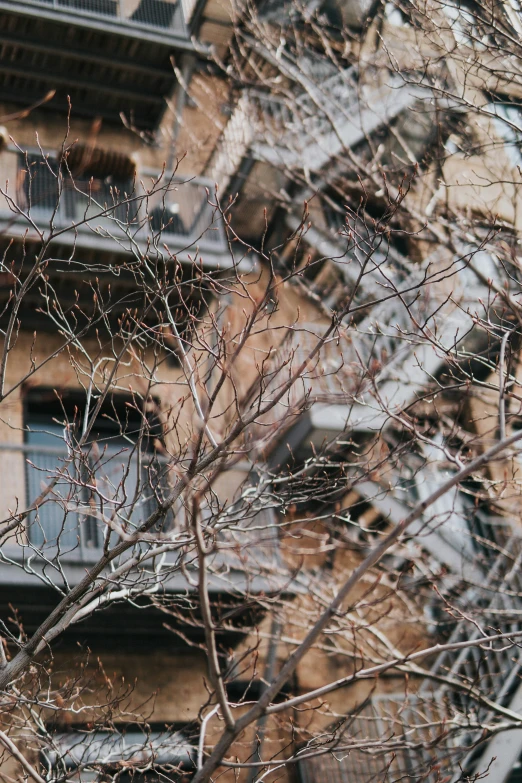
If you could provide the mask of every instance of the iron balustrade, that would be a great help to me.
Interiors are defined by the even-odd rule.
[[[96,443],[71,458],[64,443],[56,446],[45,446],[29,443],[18,444],[0,443],[0,458],[6,487],[10,487],[14,496],[25,498],[26,507],[32,507],[45,488],[56,478],[56,483],[49,494],[29,516],[26,525],[26,547],[49,558],[57,557],[64,561],[90,561],[99,559],[112,521],[114,531],[118,525],[131,535],[157,508],[158,499],[165,498],[169,490],[169,458],[163,454],[133,451],[133,444],[113,446],[109,442]],[[226,575],[232,571],[245,573],[252,579],[262,577],[267,585],[280,579],[284,571],[279,551],[276,515],[272,507],[265,507],[258,501],[250,503],[246,501],[229,507],[225,512],[214,510],[203,514],[203,528],[208,520],[215,547],[207,565],[212,573]],[[162,521],[149,532],[162,538],[179,532],[183,534],[187,526],[183,504],[175,504]],[[117,531],[109,534],[111,546],[119,540]]]
[[[13,484],[23,482],[25,486],[15,486],[20,495],[25,492],[27,507],[34,505],[44,489],[56,478],[52,491],[28,517],[26,532],[29,546],[48,555],[58,553],[65,558],[88,560],[99,557],[110,524],[122,527],[129,535],[156,510],[158,497],[161,498],[168,488],[168,461],[161,455],[135,451],[130,443],[127,447],[93,444],[88,450],[69,459],[65,444],[55,447],[27,444],[1,444],[1,451],[10,453],[10,462],[4,461],[4,468],[22,461],[24,465],[23,479],[14,467]],[[155,528],[155,532],[164,532],[172,522],[169,514],[161,529]],[[117,533],[112,533],[113,539],[117,540]]]
[[[168,242],[170,237],[175,237],[187,244],[191,241],[203,241],[217,249],[225,249],[225,239],[222,221],[212,205],[214,185],[209,179],[189,177],[185,179],[174,179],[168,187],[158,188],[142,203],[142,212],[145,207],[149,221],[148,234],[154,237],[161,236],[163,242]],[[141,176],[148,181],[146,186],[150,189],[152,180],[157,179],[158,172],[143,172]]]
[[[61,16],[66,16],[69,21],[79,18],[84,20],[102,21],[114,28],[119,29],[153,30],[173,33],[179,36],[187,34],[182,6],[178,0],[27,0],[23,2],[11,2],[14,11],[19,6],[35,6],[35,13],[37,8],[46,9],[51,9]]]
[[[354,68],[336,73],[323,81],[320,88],[315,85],[314,94],[303,92],[298,98],[289,100],[253,89],[245,90],[234,109],[207,166],[208,174],[225,189],[251,148],[253,158],[265,159],[269,150],[306,150],[307,146],[332,129],[332,123],[342,122],[357,103],[357,76]]]
[[[432,383],[435,375],[451,355],[457,354],[456,343],[465,338],[473,328],[472,307],[486,295],[485,289],[463,260],[452,265],[448,284],[437,278],[435,260],[431,257],[422,265],[411,264],[411,271],[406,275],[407,260],[402,258],[400,264],[390,254],[391,265],[382,269],[378,266],[362,278],[359,294],[365,301],[366,316],[355,325],[347,323],[335,333],[310,361],[280,402],[272,407],[253,428],[262,438],[268,435],[267,425],[290,427],[305,409],[312,409],[311,417],[331,437],[337,432],[353,430],[376,431],[390,423],[392,409],[399,412]],[[311,353],[327,326],[300,324],[291,330],[266,367],[265,400],[280,391]],[[321,415],[321,405],[337,405],[339,416]],[[378,376],[380,384],[380,400],[372,396],[373,383]],[[435,280],[441,285],[429,285]]]
[[[250,93],[250,98],[265,131],[264,141],[270,144],[295,147],[299,149],[305,149],[306,145],[331,131],[335,124],[346,118],[357,104],[359,97],[357,91],[357,72],[353,67],[345,70],[338,71],[322,81],[320,85],[311,85],[310,89],[289,103],[283,98],[275,98],[265,93],[255,92]]]
[[[114,239],[126,243],[135,242],[161,248],[165,243],[175,249],[188,248],[195,244],[215,253],[225,252],[226,246],[223,224],[219,214],[212,204],[212,182],[202,178],[169,177],[158,172],[142,171],[133,179],[121,180],[108,176],[103,179],[83,176],[72,177],[63,167],[59,177],[56,159],[34,154],[26,156],[9,150],[0,154],[0,170],[9,176],[8,198],[0,197],[0,221],[6,223],[9,234],[14,235],[33,230],[32,223],[44,234],[48,234],[52,224],[55,233],[59,231],[63,239],[72,236],[78,244],[100,245],[108,239],[114,251],[119,248]]]

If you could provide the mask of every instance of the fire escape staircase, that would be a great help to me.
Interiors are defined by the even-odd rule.
[[[292,105],[283,99],[252,88],[243,91],[206,166],[206,175],[219,184],[221,191],[226,190],[246,159],[263,162],[287,171],[302,167],[304,159],[316,171],[322,170],[346,148],[353,148],[386,123],[390,122],[417,100],[428,95],[425,88],[413,86],[406,86],[392,77],[383,84],[358,85],[356,71],[351,67],[328,76],[319,86],[288,65],[286,74],[301,93]]]
[[[486,745],[479,745],[485,726],[490,724],[493,717],[505,724],[517,720],[522,708],[522,650],[500,640],[489,644],[478,644],[484,636],[520,632],[522,580],[521,568],[522,552],[521,539],[506,528],[497,527],[493,545],[481,558],[482,582],[470,586],[458,602],[463,615],[447,640],[448,644],[477,643],[441,653],[429,669],[422,670],[412,667],[411,676],[421,675],[424,682],[415,694],[406,696],[402,693],[375,696],[358,711],[332,743],[333,755],[313,757],[300,763],[301,780],[306,783],[320,779],[350,782],[417,780],[436,783],[442,780],[453,783],[466,779],[484,779],[491,783],[505,783],[522,752],[522,729],[515,729],[495,734]],[[367,749],[342,752],[342,748],[357,744],[367,744]],[[488,525],[488,519],[482,516],[481,523]]]
[[[400,747],[390,765],[390,757],[361,753],[337,756],[345,779],[365,781],[388,771],[387,780],[399,780],[405,774],[435,783],[444,768],[449,776],[443,779],[457,782],[464,768],[485,774],[491,783],[505,783],[522,752],[522,728],[495,734],[485,747],[472,749],[481,737],[481,727],[492,717],[500,718],[485,700],[491,700],[502,711],[500,717],[509,723],[522,713],[522,651],[509,644],[498,642],[490,646],[481,645],[443,653],[429,670],[429,676],[417,695],[406,700],[404,694],[377,698],[352,722],[349,732],[352,737],[397,737]],[[486,290],[463,262],[454,277],[453,296],[438,307],[435,284],[424,299],[418,296],[413,305],[405,307],[406,296],[393,296],[375,307],[357,327],[338,372],[346,376],[343,401],[328,405],[325,386],[334,384],[336,372],[327,377],[310,373],[309,390],[308,431],[299,437],[311,438],[315,446],[345,431],[385,431],[403,408],[417,397],[450,356],[457,358],[464,338],[471,330],[479,299],[485,302]],[[489,517],[486,513],[467,506],[463,494],[456,488],[430,509],[411,531],[419,544],[450,571],[449,583],[468,585],[460,599],[463,615],[448,641],[454,642],[472,641],[485,634],[506,633],[522,629],[522,545],[520,536],[512,532],[503,519]],[[354,489],[395,525],[406,516],[414,503],[423,499],[450,474],[442,468],[436,445],[424,455],[424,465],[416,465],[409,491],[391,490],[371,480],[354,483]],[[380,373],[381,398],[377,406],[368,392],[349,402],[349,368],[358,362],[365,369],[374,358],[389,356]],[[436,723],[444,718],[450,721],[447,738],[437,744],[433,729],[411,729],[413,725]],[[400,281],[395,280],[392,289],[413,290],[426,270],[426,266]],[[412,334],[412,315],[421,323],[423,311],[435,340]],[[378,270],[369,279],[385,291]],[[306,344],[299,347],[294,365],[305,356]],[[456,714],[461,723],[456,727],[450,717]],[[310,765],[329,764],[323,759]],[[428,314],[436,312],[438,316],[432,321]],[[426,777],[430,764],[435,770]]]
[[[466,256],[477,249],[463,247],[451,274],[451,286],[444,288],[447,271],[436,274],[433,259],[415,269],[406,261],[407,274],[382,275],[391,266],[376,259],[374,272],[366,276],[364,294],[378,302],[355,328],[349,325],[341,339],[343,357],[325,347],[320,365],[306,370],[302,379],[270,414],[276,428],[305,402],[306,412],[298,415],[271,455],[272,467],[284,463],[289,448],[294,452],[304,443],[317,448],[345,432],[384,432],[402,411],[422,393],[448,361],[466,355],[466,340],[471,334],[483,300],[488,301],[488,289],[467,266]],[[457,781],[465,768],[485,773],[491,783],[505,783],[522,751],[522,728],[495,734],[485,747],[472,748],[480,740],[483,724],[495,715],[513,721],[522,710],[521,652],[501,642],[490,646],[471,646],[444,653],[431,666],[426,682],[415,696],[391,695],[375,698],[349,722],[349,738],[397,739],[393,755],[370,751],[318,756],[300,764],[303,783],[319,780],[362,781],[416,779],[434,783],[439,780]],[[324,80],[320,88],[288,67],[287,77],[304,89],[294,108],[260,92],[244,91],[207,166],[206,173],[226,190],[247,157],[289,170],[302,165],[304,149],[316,172],[324,169],[343,148],[354,146],[423,96],[422,88],[414,91],[391,84],[356,87],[356,75],[351,69]],[[427,514],[412,531],[426,551],[449,568],[451,585],[468,585],[461,596],[462,616],[449,638],[450,642],[474,641],[482,634],[518,632],[522,609],[521,542],[518,536],[483,512],[466,508],[457,489],[431,510],[431,517],[444,523],[432,525]],[[443,479],[432,456],[416,475],[416,498],[391,493],[374,482],[358,483],[355,489],[392,522],[398,522],[434,483]],[[358,265],[346,263],[346,249],[329,235],[311,227],[306,238],[325,257],[337,262],[348,285],[352,284]],[[292,334],[279,351],[275,363],[296,370],[308,352],[306,332]],[[378,368],[375,374],[381,399],[375,400],[368,388],[355,392],[364,370],[373,364]],[[497,276],[494,259],[480,251],[480,262],[492,279]],[[276,371],[272,385],[274,390],[286,379]],[[446,719],[445,737],[437,736],[437,727]],[[288,227],[295,229],[297,221],[290,218]],[[312,329],[312,344],[317,338],[317,329]],[[264,419],[260,433],[271,423]],[[414,320],[423,328],[411,329]]]
[[[388,280],[390,291],[418,292],[393,296],[377,305],[349,336],[340,361],[338,346],[331,361],[327,345],[322,359],[309,371],[298,391],[285,404],[286,409],[305,400],[307,410],[285,440],[294,451],[302,442],[311,442],[316,448],[346,432],[385,432],[404,407],[417,398],[451,357],[458,359],[482,301],[487,301],[487,290],[467,266],[464,254],[452,279],[452,295],[437,301],[439,285],[436,274],[426,283],[424,296],[419,295],[429,265],[416,269],[403,279]],[[508,643],[497,642],[489,646],[474,646],[444,653],[431,667],[428,678],[416,696],[405,699],[404,694],[376,698],[351,722],[350,735],[360,737],[397,736],[398,746],[394,758],[361,753],[332,757],[343,772],[342,780],[370,780],[380,772],[389,781],[408,775],[434,783],[445,768],[448,781],[458,781],[462,768],[484,773],[490,783],[504,783],[522,752],[522,728],[495,734],[485,747],[473,749],[481,737],[481,727],[492,717],[513,722],[522,712],[522,652]],[[464,495],[456,488],[426,512],[411,532],[424,550],[449,569],[448,587],[463,586],[461,618],[448,641],[455,642],[478,639],[482,635],[519,631],[522,627],[522,540],[500,519],[466,506]],[[371,480],[355,483],[353,488],[395,525],[408,514],[409,510],[448,477],[434,446],[416,470],[410,492],[392,491]],[[376,358],[383,366],[377,375],[380,400],[376,403],[369,388],[355,398],[349,394],[354,385],[354,367],[365,368]],[[308,354],[316,334],[308,346],[306,332],[294,335],[284,349],[295,369]],[[380,267],[368,279],[367,293],[386,290]],[[441,740],[433,735],[433,725],[448,720],[448,735]],[[324,778],[328,779],[325,759],[306,763]],[[412,319],[427,325],[423,331],[412,332]],[[274,452],[273,465],[283,461],[282,447]],[[494,259],[483,257],[484,262],[492,265]],[[310,772],[302,771],[305,783]],[[435,771],[426,776],[431,764]]]

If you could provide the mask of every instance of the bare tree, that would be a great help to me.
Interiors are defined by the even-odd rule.
[[[36,622],[15,591],[2,627],[3,778],[36,780],[224,779],[275,780],[299,768],[302,780],[324,780],[334,767],[363,780],[439,780],[490,773],[502,781],[509,754],[494,750],[508,730],[522,732],[519,686],[520,613],[519,466],[519,350],[518,172],[508,155],[517,150],[516,100],[495,103],[494,96],[517,66],[516,9],[413,5],[364,9],[360,20],[296,3],[287,8],[238,8],[235,41],[224,67],[239,96],[207,169],[217,188],[181,178],[175,169],[150,178],[121,160],[121,179],[108,183],[90,175],[91,153],[66,136],[56,157],[20,148],[2,152],[9,182],[2,182],[2,327],[4,341],[0,369],[3,487],[0,564],[20,586],[44,585],[51,597],[48,611]],[[79,667],[56,673],[56,645],[92,622],[131,610],[143,617],[159,617],[174,638],[205,652],[209,665],[197,722],[158,731],[152,693],[138,700],[139,683],[120,685],[82,648]]]
[[[331,540],[330,528],[366,549],[373,540],[400,532],[412,501],[436,503],[413,528],[418,553],[411,559],[440,597],[440,604],[422,596],[412,622],[418,630],[420,605],[435,615],[425,634],[458,646],[426,662],[413,687],[409,678],[386,697],[378,685],[368,703],[353,687],[346,709],[332,708],[329,732],[312,718],[300,749],[307,761],[294,757],[304,780],[322,779],[339,767],[360,779],[395,779],[487,774],[494,780],[506,780],[521,753],[520,734],[511,733],[506,741],[497,733],[516,724],[518,712],[518,654],[510,646],[466,651],[460,649],[487,629],[517,631],[517,462],[492,460],[485,472],[471,470],[472,479],[457,477],[473,458],[518,429],[519,226],[520,126],[518,86],[519,12],[512,4],[442,4],[292,4],[237,8],[234,43],[221,65],[231,81],[232,111],[206,169],[238,202],[232,206],[233,226],[262,251],[277,244],[277,271],[282,275],[299,268],[299,278],[289,282],[325,316],[338,317],[338,346],[346,333],[351,347],[341,358],[325,344],[315,379],[295,390],[290,407],[307,400],[306,426],[295,425],[287,437],[291,460],[276,446],[273,459],[278,483],[287,467],[293,492],[301,485],[304,464],[310,487],[336,475],[336,493],[325,489],[320,510],[303,496],[299,534],[335,553],[325,556],[318,580],[335,573],[333,594],[344,595],[339,540]],[[362,657],[362,672],[369,651],[355,643],[350,652],[326,645],[324,655]],[[419,564],[427,554],[445,568],[434,581],[434,571]],[[312,704],[307,692],[285,707],[264,707],[279,713],[297,704]],[[266,229],[251,216],[264,205],[269,209]],[[456,480],[442,501],[431,494]],[[504,714],[495,728],[489,723],[498,708]],[[314,696],[325,695],[336,685],[312,690]]]

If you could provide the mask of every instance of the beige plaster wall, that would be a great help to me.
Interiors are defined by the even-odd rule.
[[[122,125],[118,127],[98,120],[92,121],[75,118],[73,113],[68,131],[66,118],[59,114],[33,112],[26,117],[9,120],[6,124],[7,135],[23,150],[29,149],[37,152],[40,146],[46,153],[57,153],[64,145],[69,146],[76,141],[132,156],[136,163],[138,174],[146,168],[159,173],[172,156],[179,175],[192,175],[200,173],[226,117],[222,113],[222,107],[227,101],[227,88],[225,82],[215,77],[196,74],[190,88],[194,95],[195,104],[186,106],[179,132],[174,112],[168,108],[153,144],[146,143],[135,133],[128,130]],[[0,103],[0,117],[12,114],[12,106]],[[6,177],[6,163],[2,162],[0,169],[0,180],[3,188]]]
[[[86,669],[84,655],[73,651],[66,653],[58,651],[53,657],[52,665],[54,681],[61,685],[69,678],[80,675],[89,680],[90,688],[82,695],[82,703],[88,706],[98,703],[110,694],[129,693],[122,703],[123,712],[157,723],[189,722],[197,719],[200,710],[206,699],[205,681],[208,677],[206,659],[204,652],[193,648],[185,654],[151,649],[145,653],[136,654],[131,648],[113,652],[95,650]],[[81,725],[88,722],[88,716],[81,714],[68,719]]]

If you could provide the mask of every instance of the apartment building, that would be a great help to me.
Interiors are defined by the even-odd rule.
[[[452,250],[407,223],[400,209],[385,218],[386,200],[374,182],[385,169],[391,190],[420,163],[423,175],[412,183],[410,200],[423,215],[483,216],[499,215],[503,230],[519,231],[516,115],[502,83],[497,103],[476,133],[496,143],[456,147],[467,113],[447,91],[434,106],[434,85],[416,77],[425,63],[418,28],[389,3],[379,18],[372,2],[324,3],[322,21],[348,32],[333,55],[309,31],[299,60],[300,9],[275,2],[233,12],[222,3],[161,0],[23,0],[0,3],[1,293],[4,345],[0,462],[2,518],[10,525],[0,557],[0,606],[7,651],[10,657],[102,558],[154,514],[190,457],[201,431],[212,444],[212,427],[227,426],[267,357],[295,371],[351,292],[361,316],[341,328],[289,395],[257,422],[253,438],[264,442],[217,476],[201,518],[214,514],[219,531],[209,572],[220,664],[227,669],[228,698],[237,704],[257,698],[290,652],[313,586],[353,569],[369,546],[456,469],[440,456],[447,439],[447,422],[407,460],[347,477],[345,490],[309,509],[306,502],[275,508],[260,491],[243,492],[260,465],[272,478],[321,454],[325,443],[392,448],[402,430],[396,419],[414,403],[435,428],[438,418],[421,406],[438,383],[445,418],[487,445],[497,416],[491,369],[500,348],[482,324],[489,318],[502,334],[514,326],[489,281],[506,286],[505,265],[474,236],[458,235]],[[460,774],[486,774],[491,783],[517,780],[522,730],[496,734],[474,749],[495,701],[508,717],[518,713],[521,701],[519,648],[458,647],[483,628],[518,631],[519,583],[516,495],[472,501],[472,487],[459,485],[415,523],[412,557],[445,574],[442,586],[461,609],[445,627],[444,640],[456,645],[428,664],[433,679],[418,678],[406,696],[403,674],[341,690],[311,718],[294,714],[291,723],[258,723],[236,744],[235,759],[289,756],[320,735],[335,749],[273,772],[306,783],[328,780],[457,780]],[[108,608],[67,627],[54,644],[36,693],[38,731],[12,712],[13,735],[46,780],[185,780],[194,775],[204,725],[207,746],[221,730],[221,720],[205,717],[214,705],[194,553],[174,565],[170,532],[189,511],[179,502],[132,551],[139,561],[126,574]],[[205,369],[216,336],[226,326],[237,341],[256,296],[244,297],[240,280],[261,291],[271,263],[280,279],[291,264],[302,264],[301,283],[284,285],[223,386],[211,428],[198,408],[193,379],[212,397],[220,376]],[[302,661],[288,689],[303,694],[354,669],[356,658],[322,652],[320,647]],[[459,414],[459,399],[443,391],[458,364],[459,353],[481,357],[484,395]],[[413,622],[394,607],[376,625],[393,644],[409,649],[437,634],[437,623]],[[337,504],[350,510],[350,546],[333,546],[335,526],[321,525]],[[455,714],[474,717],[445,740],[439,727]],[[368,746],[339,756],[334,746],[347,736]],[[100,573],[105,585],[126,565],[121,558]],[[147,561],[139,553],[161,541],[171,545]],[[373,394],[359,368],[373,368],[379,395]],[[405,306],[404,296],[382,296],[382,291],[423,291]],[[284,595],[275,621],[265,596]],[[5,776],[21,774],[7,752],[2,761]],[[477,683],[485,702],[461,692]],[[447,25],[465,41],[459,15]],[[389,752],[372,754],[370,744],[385,740]],[[240,779],[256,780],[257,768],[245,768]],[[369,257],[373,260],[361,283],[358,271]],[[265,255],[263,238],[282,251]],[[469,607],[480,607],[480,619],[469,622]],[[41,697],[45,677],[54,699]],[[469,90],[480,93],[480,70]],[[89,682],[72,693],[86,670]],[[432,340],[419,328],[425,318]],[[237,772],[221,769],[225,781]]]

